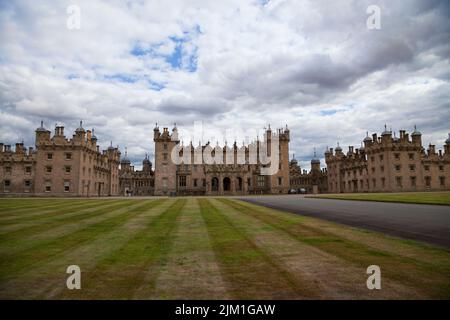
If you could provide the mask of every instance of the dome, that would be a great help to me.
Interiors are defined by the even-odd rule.
[[[292,162],[290,163],[295,165],[299,163],[298,162],[295,158],[295,154],[293,154],[293,156],[290,162]]]
[[[128,157],[127,154],[127,148],[125,148],[125,154],[124,158],[122,158],[120,163],[123,164],[131,164],[131,162]]]
[[[337,143],[337,146],[335,150],[337,152],[341,152],[342,150],[342,149],[339,145],[339,143]]]
[[[98,140],[96,136],[95,137],[94,129],[93,127],[92,132],[91,140],[93,140],[97,141]]]
[[[392,132],[387,130],[387,126],[385,124],[384,128],[386,129],[382,132],[382,137],[384,135],[388,135],[392,134]]]
[[[122,159],[120,163],[123,164],[131,164],[130,160],[126,157]]]
[[[445,142],[448,143],[450,143],[450,134],[449,132],[448,137]]]
[[[413,136],[421,136],[421,132],[418,131],[416,125],[414,125],[414,130],[412,134],[410,135]]]
[[[366,135],[366,136],[363,141],[366,142],[370,142],[373,140],[369,137],[368,132],[367,130]]]
[[[74,131],[77,132],[85,132],[85,130],[82,126],[82,121],[80,121],[80,126]]]
[[[311,159],[311,164],[320,164],[320,159],[318,159],[316,155],[316,151],[314,147],[314,154],[312,160]]]
[[[149,159],[147,154],[144,160],[143,159],[143,164],[146,165],[150,165],[151,167],[152,163]]]
[[[43,125],[43,121],[41,121],[41,123],[40,127],[35,130],[38,132],[45,132],[48,130],[46,129],[45,129]]]

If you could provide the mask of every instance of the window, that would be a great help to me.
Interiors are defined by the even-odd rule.
[[[431,185],[431,178],[430,176],[426,176],[425,179],[425,183],[427,187],[430,187]]]
[[[51,153],[47,153],[47,158],[48,160],[52,160],[53,158],[53,154]]]
[[[260,176],[262,175],[258,176],[257,177],[257,183],[258,187],[265,187],[265,176]]]
[[[25,180],[24,183],[25,187],[30,187],[31,185],[31,180]]]
[[[414,160],[414,154],[413,153],[409,153],[408,156],[409,156],[409,160]]]
[[[415,165],[409,165],[410,172],[411,171],[415,171]]]
[[[282,177],[278,177],[278,185],[281,186],[282,184]]]
[[[5,173],[9,173],[10,174],[12,170],[11,167],[7,166],[9,167],[5,167]]]
[[[4,186],[6,187],[10,187],[11,184],[10,180],[4,180]]]
[[[203,187],[206,187],[206,179],[203,179]]]
[[[380,155],[379,157],[380,161],[383,161],[383,155]]]
[[[167,160],[168,159],[168,155],[169,154],[165,153],[163,155],[163,160]]]
[[[376,187],[376,179],[372,179],[372,183],[374,188]]]
[[[425,171],[429,171],[429,165],[425,165],[424,167]]]
[[[165,142],[163,145],[164,150],[167,150],[167,145]]]
[[[46,168],[46,172],[49,173],[53,172],[52,171],[52,167],[51,166],[47,166]]]
[[[372,173],[375,173],[375,167],[372,167],[371,169]]]
[[[382,186],[384,189],[385,185],[385,178],[384,177],[382,178],[381,179]]]
[[[381,172],[384,172],[384,166],[381,166],[380,168]]]
[[[45,185],[45,192],[51,192],[51,182],[49,181],[47,181]]]
[[[31,172],[31,168],[32,170],[31,166],[26,166],[25,169],[25,173],[30,174]]]
[[[251,178],[248,178],[247,181],[248,186],[250,187],[251,185]]]
[[[395,169],[396,171],[400,171],[401,170],[401,166],[399,165],[395,165]]]
[[[440,176],[439,178],[440,182],[440,186],[445,186],[445,177],[444,176]]]
[[[185,187],[186,185],[186,176],[179,176],[179,186],[181,187]]]
[[[162,180],[162,184],[164,188],[167,188],[168,186],[168,178],[166,177],[165,176]]]
[[[197,181],[199,180],[195,179],[194,178],[193,184],[194,182],[194,187],[197,187]]]
[[[416,185],[416,177],[415,176],[411,176],[410,179],[412,188],[413,187],[417,186]]]
[[[440,165],[439,168],[440,171],[444,171],[444,166]]]
[[[396,183],[397,187],[402,187],[402,177],[396,177]]]
[[[69,192],[70,190],[70,183],[69,181],[65,181],[64,184],[64,192]]]
[[[70,173],[71,171],[71,166],[65,166],[64,168],[66,173]]]
[[[375,157],[372,156],[371,159],[372,163],[373,162],[375,161]]]
[[[71,160],[72,158],[72,153],[65,153],[65,159],[67,160]]]
[[[400,158],[400,154],[399,153],[395,153],[394,156],[396,160],[399,160]]]

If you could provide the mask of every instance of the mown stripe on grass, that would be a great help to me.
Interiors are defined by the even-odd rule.
[[[79,204],[85,204],[88,202],[95,202],[102,201],[102,199],[96,198],[83,199],[77,198],[67,198],[47,200],[36,198],[34,198],[26,204],[12,205],[8,202],[4,203],[3,207],[0,210],[0,217],[1,219],[7,216],[10,216],[11,213],[21,213],[25,215],[33,212],[37,207],[41,210],[59,206],[64,206],[68,204],[78,205]]]
[[[280,299],[311,298],[318,297],[317,293],[306,288],[294,277],[277,263],[273,258],[255,244],[242,229],[236,228],[226,213],[220,211],[207,199],[200,199],[200,208],[202,216],[207,226],[208,231],[216,256],[219,261],[223,275],[230,287],[230,294],[233,298],[240,299],[251,299],[257,297],[261,299]],[[272,289],[277,287],[277,291]]]
[[[24,217],[24,218],[41,214],[43,214],[62,208],[69,206],[84,206],[88,203],[81,201],[68,201],[70,200],[52,202],[45,205],[38,200],[35,200],[34,204],[25,208],[20,207],[18,208],[9,208],[3,212],[0,216],[0,222],[4,222]],[[101,200],[96,200],[97,203]],[[95,202],[94,199],[90,201]]]
[[[243,213],[252,216],[261,221],[288,234],[294,239],[302,243],[308,244],[328,253],[333,254],[359,267],[367,268],[370,265],[376,264],[383,268],[383,277],[406,284],[415,288],[425,296],[432,298],[450,298],[450,288],[448,280],[450,277],[450,266],[435,264],[431,261],[427,262],[421,261],[408,257],[401,257],[383,250],[375,249],[364,244],[353,241],[330,234],[320,229],[305,224],[301,218],[291,214],[265,208],[238,200],[224,199],[218,199],[224,203],[227,204]]]
[[[194,198],[190,198],[182,211],[174,237],[172,247],[167,257],[167,263],[163,264],[159,275],[156,281],[156,288],[148,293],[144,293],[148,283],[144,282],[141,287],[141,297],[147,297],[153,299],[228,299],[227,287],[222,277],[220,269],[213,250],[205,224],[200,213],[198,201]]]
[[[130,240],[136,233],[145,228],[147,222],[160,214],[173,204],[174,200],[162,199],[158,199],[153,202],[153,206],[147,209],[143,210],[136,216],[132,216],[123,224],[98,234],[95,238],[79,247],[68,250],[56,259],[47,262],[38,267],[34,266],[19,277],[9,280],[6,285],[8,289],[3,292],[4,296],[14,299],[18,297],[24,299],[55,299],[78,298],[77,293],[82,295],[84,291],[84,286],[88,283],[89,279],[88,274],[104,259],[120,248]],[[82,274],[82,291],[72,290],[67,289],[65,285],[67,277],[66,268],[70,265],[77,265],[81,268]]]
[[[107,214],[111,210],[122,207],[127,203],[131,203],[129,199],[128,202],[118,201],[105,203],[101,205],[80,210],[77,208],[66,208],[67,213],[52,215],[43,221],[38,221],[33,224],[33,220],[25,222],[21,225],[12,230],[5,230],[1,229],[0,236],[0,241],[5,242],[9,244],[8,240],[16,240],[23,241],[24,238],[46,232],[46,231],[69,224],[83,221],[87,218],[91,218]]]
[[[19,275],[34,265],[39,265],[47,262],[56,259],[67,251],[81,246],[95,238],[100,234],[124,223],[130,218],[150,208],[154,205],[154,201],[147,201],[138,201],[133,205],[130,206],[129,201],[125,201],[122,206],[111,211],[101,219],[94,220],[89,222],[81,221],[85,224],[81,227],[77,227],[69,231],[61,236],[54,238],[45,239],[34,246],[17,254],[13,254],[4,259],[0,260],[0,281],[11,278]]]
[[[87,204],[73,205],[68,204],[63,206],[59,206],[53,209],[43,210],[36,208],[37,212],[25,216],[13,217],[2,220],[0,220],[0,234],[9,233],[7,232],[16,231],[28,227],[46,224],[50,222],[63,220],[83,212],[91,212],[102,207],[108,206],[120,203],[120,200],[112,200],[107,202],[103,201],[100,201]]]
[[[146,222],[145,227],[136,232],[134,236],[121,247],[100,261],[95,269],[84,275],[84,281],[85,285],[82,292],[70,294],[72,298],[91,299],[89,298],[104,299],[121,299],[140,298],[142,292],[135,292],[145,281],[145,292],[153,290],[161,266],[165,263],[167,254],[170,250],[173,239],[173,234],[177,226],[177,220],[183,208],[186,203],[186,199],[177,199],[173,204],[159,215]]]

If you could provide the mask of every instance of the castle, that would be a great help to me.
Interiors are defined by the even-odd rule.
[[[411,140],[406,130],[400,130],[398,137],[386,128],[379,138],[376,133],[369,137],[368,132],[360,148],[355,149],[351,145],[345,155],[339,144],[335,150],[329,148],[325,153],[328,176],[328,191],[334,193],[365,192],[393,192],[439,190],[450,190],[450,134],[444,145],[444,154],[440,149],[437,153],[434,145],[430,144],[426,152],[422,145],[421,133],[415,128],[411,135]]]
[[[42,121],[41,126],[35,130],[35,142],[36,150],[30,147],[27,151],[22,143],[16,143],[14,153],[9,145],[0,144],[0,181],[2,182],[0,194],[29,195],[85,196],[111,196],[119,194],[119,178],[118,174],[120,157],[119,150],[111,145],[107,150],[100,151],[94,131],[84,129],[81,121],[79,126],[75,131],[73,137],[69,139],[64,135],[64,126],[56,124],[53,136],[50,131],[44,128]]]
[[[280,129],[273,133],[269,126],[265,133],[264,141],[267,145],[270,153],[270,147],[276,138],[278,142],[278,155],[279,163],[275,173],[271,175],[265,175],[261,173],[267,165],[262,163],[259,156],[253,162],[251,153],[252,147],[258,154],[261,147],[261,141],[254,141],[251,145],[238,147],[236,142],[231,146],[218,147],[218,145],[213,148],[209,142],[205,145],[200,145],[194,148],[192,143],[184,150],[180,150],[183,160],[180,164],[176,164],[171,158],[172,150],[180,144],[176,125],[170,133],[167,127],[162,129],[162,133],[157,125],[154,129],[155,155],[155,195],[167,195],[171,194],[186,195],[228,195],[273,193],[287,193],[290,187],[289,182],[289,149],[290,133],[288,128]],[[216,159],[211,163],[204,163],[202,158],[198,162],[198,158],[207,153]],[[188,154],[182,154],[185,150]]]
[[[435,146],[430,144],[426,153],[422,146],[421,133],[416,130],[410,136],[402,129],[398,138],[385,128],[380,138],[375,134],[365,137],[360,148],[350,147],[345,155],[341,147],[327,149],[325,153],[326,168],[322,168],[315,152],[309,172],[301,169],[295,157],[289,162],[290,131],[287,127],[273,131],[269,128],[265,131],[263,141],[258,139],[247,145],[237,146],[237,144],[212,147],[210,143],[184,146],[179,139],[176,125],[171,131],[165,126],[161,132],[158,126],[154,127],[153,137],[155,145],[155,169],[147,155],[142,163],[142,170],[135,170],[126,151],[123,159],[118,148],[111,145],[105,150],[100,151],[94,130],[84,130],[82,121],[70,139],[64,135],[64,126],[56,124],[53,135],[42,123],[35,131],[35,148],[25,148],[23,143],[16,143],[14,152],[9,145],[0,144],[0,195],[73,196],[136,196],[169,195],[235,195],[258,194],[286,194],[292,189],[305,189],[307,193],[391,192],[438,190],[450,190],[450,134],[445,143],[444,152],[435,150]],[[276,162],[266,161],[265,156],[278,155]],[[267,175],[269,167],[274,171]]]

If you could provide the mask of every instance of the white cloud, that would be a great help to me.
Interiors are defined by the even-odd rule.
[[[231,126],[257,129],[271,122],[273,128],[288,124],[291,129],[291,149],[304,164],[312,155],[314,145],[321,155],[326,145],[332,146],[339,140],[342,146],[349,144],[357,145],[367,131],[380,131],[385,122],[394,129],[411,129],[416,122],[424,136],[424,141],[442,145],[448,131],[450,75],[448,36],[450,28],[447,22],[449,7],[445,1],[290,1],[284,0],[264,2],[254,0],[212,1],[85,1],[66,2],[42,1],[37,2],[15,1],[0,4],[0,99],[1,117],[0,140],[10,144],[23,137],[28,144],[33,144],[33,126],[38,126],[42,117],[48,125],[60,120],[68,125],[67,132],[76,127],[80,118],[89,127],[96,127],[96,134],[105,148],[111,139],[122,147],[128,145],[129,155],[134,161],[153,151],[152,130],[155,122],[168,125],[177,122],[186,129],[191,128],[195,120],[202,120],[223,130]],[[366,29],[366,9],[369,4],[378,4],[382,10],[382,29],[374,31]],[[70,3],[81,7],[81,30],[66,29],[66,8]]]

